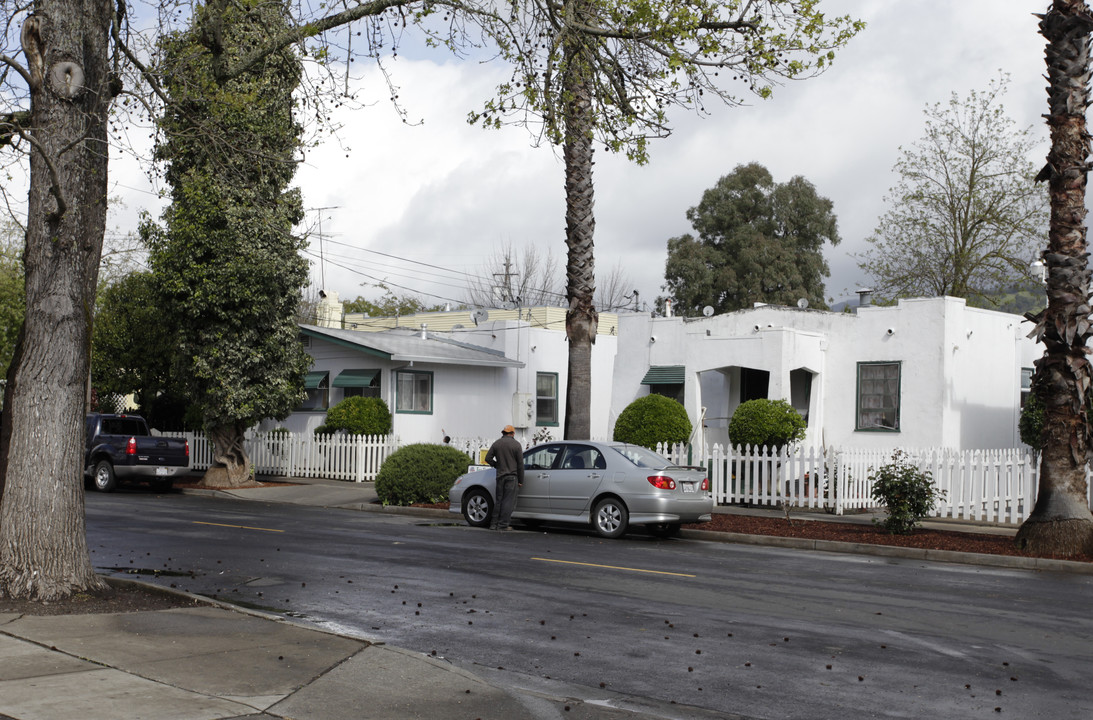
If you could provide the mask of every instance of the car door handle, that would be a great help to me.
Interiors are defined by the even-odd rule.
[[[587,476],[591,479],[599,479],[602,475],[598,473],[591,473]]]

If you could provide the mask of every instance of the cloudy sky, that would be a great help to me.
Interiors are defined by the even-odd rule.
[[[1046,153],[1044,42],[1032,13],[1045,10],[1047,0],[822,0],[827,14],[850,14],[868,23],[823,76],[778,87],[773,99],[735,108],[715,107],[707,118],[675,113],[673,137],[651,144],[651,161],[643,167],[598,151],[596,169],[596,263],[601,272],[618,265],[647,302],[662,293],[667,238],[691,231],[684,214],[708,188],[737,165],[754,161],[767,166],[777,182],[801,174],[833,201],[843,243],[824,249],[832,271],[826,294],[838,301],[868,282],[854,260],[884,209],[884,194],[896,182],[892,170],[900,146],[913,144],[923,134],[923,107],[985,87],[1003,71],[1012,77],[1004,105],[1021,127],[1033,125],[1043,144],[1033,162],[1040,165]],[[389,91],[375,72],[364,73],[361,85],[366,106],[338,116],[344,147],[331,141],[309,151],[297,177],[315,231],[310,248],[313,287],[338,291],[343,299],[380,294],[368,284],[382,281],[433,303],[463,299],[466,274],[480,276],[501,246],[551,248],[564,259],[563,162],[549,146],[533,148],[526,131],[516,127],[488,131],[467,125],[465,118],[504,76],[503,68],[434,56],[430,59],[400,59],[388,66],[412,124],[404,123],[387,102]],[[137,208],[151,206],[147,186],[130,163],[117,163],[115,194],[125,196],[127,209],[112,221],[122,227]]]

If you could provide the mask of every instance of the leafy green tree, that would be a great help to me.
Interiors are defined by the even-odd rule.
[[[811,77],[826,68],[837,50],[864,26],[851,18],[824,15],[815,0],[769,0],[761,3],[713,0],[649,4],[644,0],[563,0],[515,5],[513,11],[479,19],[487,33],[499,44],[500,57],[514,65],[512,79],[499,87],[497,95],[470,119],[494,128],[509,123],[543,122],[541,137],[562,149],[565,171],[566,213],[566,327],[569,349],[565,436],[571,440],[590,437],[591,350],[599,324],[595,307],[593,158],[595,141],[640,163],[648,160],[647,140],[671,133],[667,112],[673,106],[704,113],[710,100],[733,105],[742,103],[740,92],[769,97],[774,83],[783,79]]]
[[[689,234],[669,240],[665,274],[666,286],[676,300],[675,311],[682,315],[698,316],[706,305],[721,313],[753,306],[756,302],[791,305],[803,297],[814,307],[824,308],[824,281],[830,270],[821,252],[825,243],[836,245],[840,242],[832,202],[817,194],[815,187],[800,175],[784,183],[775,183],[768,169],[757,163],[738,166],[704,194],[699,204],[686,212],[698,238]]]
[[[1037,142],[1031,127],[1019,130],[1000,102],[1009,80],[1005,76],[981,92],[972,92],[963,100],[954,93],[947,105],[927,105],[925,134],[910,149],[903,149],[894,169],[900,179],[887,195],[888,208],[869,240],[870,248],[860,256],[859,266],[869,275],[879,298],[951,296],[965,298],[972,306],[993,307],[1004,288],[1031,279],[1030,263],[1036,259],[1047,222],[1047,194],[1034,181],[1036,170],[1029,157]]]
[[[174,358],[171,349],[177,347],[173,333],[163,319],[155,278],[150,271],[130,274],[101,291],[94,325],[91,366],[92,384],[99,394],[135,395],[137,404],[143,410],[149,406],[153,398],[170,388]]]
[[[202,413],[204,427],[214,446],[215,463],[202,481],[209,486],[235,486],[248,480],[252,466],[243,445],[244,430],[264,418],[285,418],[303,399],[302,382],[309,360],[298,340],[294,314],[309,269],[300,254],[302,242],[291,230],[303,215],[299,191],[288,187],[294,174],[300,129],[293,112],[293,93],[300,81],[301,66],[294,52],[286,49],[268,55],[245,76],[226,81],[217,80],[214,56],[201,52],[201,40],[216,32],[225,47],[244,49],[287,27],[281,6],[249,0],[213,12],[199,8],[192,29],[163,38],[166,61],[175,65],[166,85],[172,102],[160,124],[164,139],[156,148],[157,158],[165,164],[172,202],[164,214],[165,228],[145,225],[152,267],[167,301],[160,307],[176,336],[181,357],[180,376],[190,398]]]
[[[1058,556],[1093,555],[1093,516],[1090,512],[1086,474],[1093,451],[1093,439],[1087,399],[1093,384],[1093,368],[1089,360],[1088,339],[1093,329],[1090,323],[1090,276],[1085,218],[1088,163],[1091,148],[1086,116],[1089,101],[1091,9],[1083,0],[1055,0],[1040,22],[1040,31],[1048,41],[1046,56],[1049,83],[1047,120],[1052,140],[1046,164],[1037,179],[1047,180],[1050,200],[1050,219],[1047,250],[1043,255],[1047,270],[1047,308],[1036,316],[1035,338],[1046,346],[1044,356],[1036,362],[1032,388],[1044,405],[1038,496],[1033,510],[1017,532],[1017,547]]]
[[[661,395],[651,394],[633,401],[619,414],[614,427],[613,440],[644,446],[655,450],[657,443],[667,443],[672,444],[686,442],[691,436],[692,424],[683,405],[675,400]]]
[[[380,284],[376,286],[384,292],[379,300],[370,300],[360,295],[355,299],[344,303],[345,313],[363,313],[371,317],[389,317],[409,315],[421,312],[429,312],[442,310],[444,305],[428,305],[419,297],[409,294],[399,295],[386,285]]]

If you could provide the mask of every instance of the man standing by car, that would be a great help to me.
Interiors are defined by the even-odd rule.
[[[511,424],[502,429],[502,437],[493,443],[487,453],[485,461],[496,470],[495,508],[491,529],[500,530],[510,530],[511,516],[516,503],[517,486],[523,484],[524,474],[523,451],[521,445],[515,438],[515,429]]]

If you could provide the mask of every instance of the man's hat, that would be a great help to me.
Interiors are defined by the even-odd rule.
[[[502,433],[505,434],[514,434],[515,432],[515,428],[511,425],[507,425],[503,428]]]

